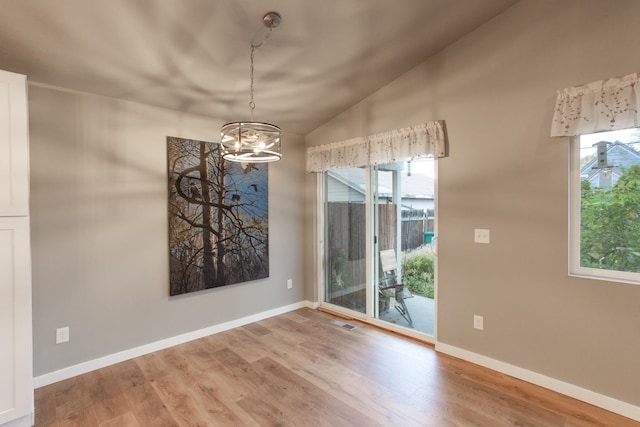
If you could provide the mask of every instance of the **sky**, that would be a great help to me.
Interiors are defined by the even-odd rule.
[[[580,141],[581,147],[580,156],[584,157],[595,153],[595,148],[593,145],[601,141],[613,142],[618,141],[625,143],[640,141],[640,134],[638,129],[625,129],[623,130],[605,132],[601,132],[590,134],[580,136]]]
[[[423,159],[415,160],[411,162],[411,169],[412,173],[420,174],[429,176],[429,177],[433,178],[435,174],[434,167],[435,163],[435,159],[429,158]],[[407,173],[406,167],[403,173]]]

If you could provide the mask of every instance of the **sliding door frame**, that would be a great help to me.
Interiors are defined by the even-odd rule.
[[[348,318],[353,318],[372,325],[431,344],[435,344],[437,340],[438,322],[438,225],[438,164],[437,159],[434,163],[434,229],[435,233],[434,244],[435,249],[434,272],[435,287],[434,292],[434,336],[377,319],[378,314],[375,306],[377,287],[375,280],[376,270],[378,263],[377,257],[371,257],[378,247],[377,236],[374,219],[375,215],[373,211],[376,207],[374,203],[372,189],[376,179],[374,167],[368,167],[366,175],[365,207],[366,213],[365,227],[367,231],[366,236],[366,249],[367,267],[365,276],[367,285],[365,314],[355,311],[325,301],[326,267],[325,263],[326,247],[326,232],[325,228],[326,212],[326,173],[317,173],[316,189],[316,285],[319,307]]]

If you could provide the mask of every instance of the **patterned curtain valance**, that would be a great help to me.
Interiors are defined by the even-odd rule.
[[[640,91],[637,74],[634,73],[621,78],[614,78],[604,81],[599,81],[576,87],[571,87],[558,91],[557,100],[551,130],[551,136],[574,136],[604,131],[617,130],[640,126]]]
[[[334,169],[366,166],[404,161],[425,157],[444,157],[446,153],[446,133],[444,121],[432,121],[426,123],[362,137],[307,148],[307,172],[320,172]]]

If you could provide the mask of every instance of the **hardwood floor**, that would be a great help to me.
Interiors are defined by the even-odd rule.
[[[119,426],[439,426],[640,426],[639,423],[570,398],[481,367],[437,353],[431,347],[352,321],[357,328],[351,331],[334,323],[337,318],[316,310],[302,309],[144,356],[44,387],[36,389],[36,426]]]

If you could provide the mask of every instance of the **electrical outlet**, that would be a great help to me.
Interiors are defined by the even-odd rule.
[[[490,242],[490,230],[488,229],[475,229],[474,232],[474,242],[477,243],[489,244]]]
[[[62,327],[64,328],[60,328],[56,329],[56,344],[59,344],[69,342],[70,338],[69,331],[69,327]]]
[[[287,287],[288,289],[292,289],[293,285],[292,283],[292,279],[288,279],[287,282]]]
[[[474,316],[474,329],[483,331],[483,316],[475,315]]]

